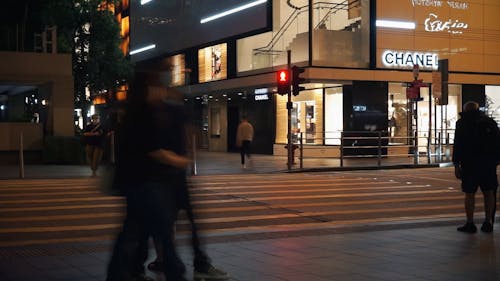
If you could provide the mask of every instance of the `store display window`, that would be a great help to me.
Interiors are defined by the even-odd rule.
[[[325,89],[325,144],[330,145],[340,145],[340,141],[341,133],[343,129],[343,98],[342,85],[333,87]]]
[[[416,122],[411,123],[411,106],[410,102],[406,97],[406,83],[389,83],[388,119],[388,128],[390,139],[389,143],[394,145],[411,143],[410,139],[413,135],[415,128],[418,132],[419,144],[419,150],[425,151],[430,135],[431,144],[444,143],[453,143],[455,124],[458,119],[461,105],[461,85],[449,85],[449,90],[448,105],[437,105],[434,100],[430,95],[429,88],[425,87],[420,89],[420,95],[423,99],[417,102],[416,109]]]
[[[292,140],[296,143],[300,142],[300,135],[302,135],[302,140],[304,144],[323,144],[323,104],[322,89],[315,90],[303,91],[299,95],[292,98],[293,107],[291,111]],[[276,110],[277,114],[276,123],[277,121],[276,132],[276,143],[286,143],[287,141],[288,120],[286,106],[287,96],[277,96]]]

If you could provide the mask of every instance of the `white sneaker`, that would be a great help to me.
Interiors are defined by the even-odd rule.
[[[227,272],[224,271],[213,266],[210,266],[207,270],[206,272],[199,272],[195,270],[194,271],[193,276],[195,280],[201,280],[206,279],[204,280],[213,279],[228,279],[229,276],[228,276]]]

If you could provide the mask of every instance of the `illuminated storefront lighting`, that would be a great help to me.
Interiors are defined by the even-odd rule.
[[[130,55],[132,55],[142,52],[156,48],[156,45],[154,44],[152,44],[135,50],[130,51]]]
[[[393,28],[402,29],[415,29],[415,23],[411,22],[396,21],[386,20],[377,20],[376,22],[376,26],[379,27]]]
[[[216,14],[212,16],[207,17],[200,20],[200,23],[203,24],[213,20],[221,18],[225,16],[239,12],[250,8],[267,2],[267,0],[257,0],[241,6],[236,7],[232,9]]]

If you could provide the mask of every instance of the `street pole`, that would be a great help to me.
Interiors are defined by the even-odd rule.
[[[288,99],[287,102],[287,123],[288,129],[287,150],[287,167],[288,171],[291,171],[293,161],[292,156],[293,149],[292,145],[292,136],[291,113],[293,106],[291,98],[291,94],[290,87],[287,92]],[[288,70],[290,74],[291,64],[291,50],[287,50]]]
[[[309,5],[308,16],[308,66],[312,66],[313,54],[313,0],[309,0],[308,5]]]

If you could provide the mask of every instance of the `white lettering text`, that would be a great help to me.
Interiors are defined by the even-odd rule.
[[[402,52],[387,50],[382,54],[382,62],[385,66],[390,67],[412,68],[415,64],[424,69],[438,69],[438,55],[434,53],[429,53],[407,52]]]
[[[436,14],[431,13],[428,18],[424,21],[424,26],[426,31],[431,32],[442,32],[444,31],[455,34],[459,34],[463,33],[463,30],[468,29],[468,24],[458,21],[460,20],[455,20],[449,19],[445,21],[440,20]]]
[[[455,1],[447,1],[449,7],[454,9],[458,9],[465,10],[469,8],[468,3],[461,2]]]
[[[417,6],[432,7],[442,7],[442,1],[432,0],[412,0],[412,2],[413,6]]]

